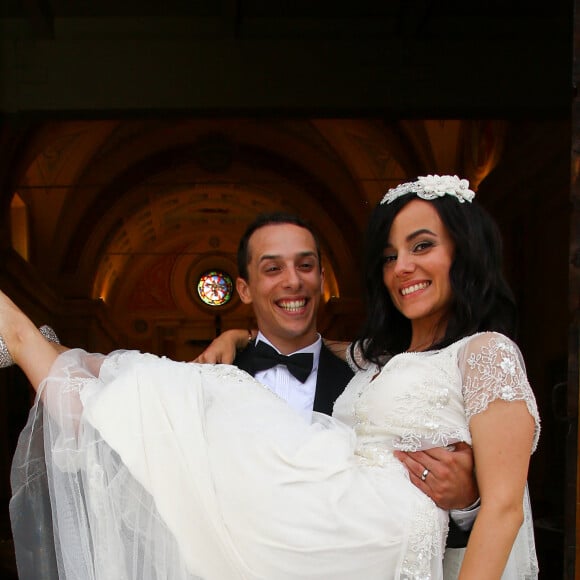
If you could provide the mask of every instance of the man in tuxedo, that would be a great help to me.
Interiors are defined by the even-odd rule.
[[[324,279],[318,240],[307,224],[294,216],[279,214],[267,214],[260,217],[249,226],[239,244],[238,255],[239,276],[236,282],[237,291],[243,303],[252,304],[258,325],[258,334],[255,341],[237,355],[234,364],[247,371],[275,392],[309,420],[313,410],[331,415],[334,402],[353,375],[349,366],[326,347],[317,331],[317,314],[323,289]],[[303,380],[292,375],[292,365],[275,364],[278,353],[305,360],[308,372]]]
[[[254,331],[229,330],[216,340],[220,345],[247,344],[235,357],[234,364],[251,374],[286,401],[309,422],[313,410],[331,415],[334,402],[353,375],[349,366],[326,347],[317,329],[317,314],[323,290],[324,276],[318,239],[309,224],[294,215],[275,213],[261,215],[249,225],[241,239],[237,256],[239,275],[236,281],[236,289],[243,303],[252,305],[258,328],[257,336],[253,337]],[[473,455],[468,445],[459,444],[454,452],[442,449],[398,455],[409,471],[412,482],[434,500],[440,507],[451,510],[451,521],[447,547],[463,549],[478,509],[463,509],[477,499],[478,493],[473,471]],[[234,353],[227,354],[212,344],[196,361],[201,362],[232,362]],[[224,342],[224,335],[230,333]]]

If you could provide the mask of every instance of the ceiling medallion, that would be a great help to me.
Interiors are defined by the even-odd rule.
[[[231,276],[224,271],[216,270],[210,270],[200,276],[197,283],[197,291],[200,298],[204,303],[210,306],[222,306],[228,303],[232,299],[233,283]]]

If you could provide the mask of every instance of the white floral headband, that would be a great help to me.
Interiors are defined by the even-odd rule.
[[[401,184],[394,188],[389,189],[381,201],[381,204],[390,203],[401,196],[412,193],[425,200],[431,200],[446,195],[450,195],[456,197],[459,203],[463,203],[466,201],[471,203],[476,193],[469,188],[469,181],[466,179],[461,179],[457,176],[445,175],[442,176],[436,175],[419,176],[416,181]]]

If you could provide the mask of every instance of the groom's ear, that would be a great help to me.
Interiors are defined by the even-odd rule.
[[[241,301],[245,304],[252,304],[252,298],[250,288],[248,282],[244,279],[239,276],[236,280],[236,289]]]

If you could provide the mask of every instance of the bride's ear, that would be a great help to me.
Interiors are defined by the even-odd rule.
[[[252,298],[250,288],[248,282],[239,276],[236,280],[236,289],[241,301],[245,304],[252,304]]]

